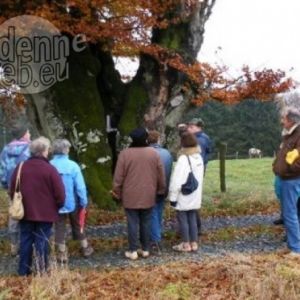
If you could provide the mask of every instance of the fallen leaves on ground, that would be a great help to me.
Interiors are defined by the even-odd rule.
[[[103,299],[156,299],[195,299],[218,300],[249,299],[262,299],[267,300],[280,299],[299,300],[300,290],[300,259],[294,258],[288,258],[283,255],[276,254],[244,255],[234,253],[223,258],[208,258],[201,262],[185,262],[169,264],[161,266],[153,266],[135,267],[133,262],[131,267],[125,267],[117,269],[81,270],[54,269],[49,276],[41,276],[26,278],[16,277],[0,278],[0,290],[6,291],[5,299],[86,299],[90,300]]]

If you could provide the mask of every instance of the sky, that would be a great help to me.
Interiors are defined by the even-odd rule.
[[[217,0],[210,17],[205,25],[204,42],[198,56],[199,61],[208,62],[213,65],[215,63],[227,65],[230,69],[230,74],[235,76],[243,65],[247,65],[253,70],[260,70],[264,68],[270,68],[274,70],[281,69],[289,76],[300,82],[300,19],[299,15],[300,9],[300,0]]]

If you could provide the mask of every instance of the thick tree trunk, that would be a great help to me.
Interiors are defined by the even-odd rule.
[[[178,144],[178,138],[176,124],[181,121],[182,115],[188,107],[191,95],[183,92],[183,87],[187,79],[186,75],[176,70],[160,64],[153,58],[145,54],[141,55],[138,72],[131,82],[127,84],[122,83],[119,74],[115,69],[111,53],[100,51],[100,45],[91,46],[80,53],[71,51],[69,58],[69,78],[56,84],[46,92],[27,96],[28,104],[28,117],[38,132],[54,139],[58,137],[66,137],[71,141],[74,147],[72,157],[79,162],[83,170],[89,192],[94,202],[104,207],[113,206],[108,193],[111,187],[111,169],[115,164],[118,151],[128,145],[128,133],[137,126],[143,125],[150,129],[154,128],[165,134],[165,144],[172,150],[174,145]],[[171,26],[165,30],[157,30],[153,32],[153,42],[169,48],[180,53],[185,57],[187,62],[194,62],[203,41],[204,25],[210,13],[215,0],[213,1],[201,1],[206,4],[210,2],[211,6],[207,5],[205,10],[199,6],[192,17],[180,24]],[[112,116],[113,127],[117,127],[122,139],[116,139],[116,131],[106,131],[106,115]],[[116,145],[116,140],[120,140],[120,144]]]
[[[126,134],[130,128],[140,124],[145,125],[148,129],[155,128],[164,134],[164,144],[175,154],[177,148],[178,140],[177,124],[182,121],[182,117],[189,106],[189,102],[193,94],[184,92],[183,88],[188,79],[186,75],[179,71],[157,62],[153,57],[146,55],[141,55],[139,69],[126,94],[124,110],[119,127]],[[205,0],[198,4],[189,18],[179,24],[170,26],[164,30],[153,30],[152,42],[181,54],[187,64],[195,62],[204,38],[204,26],[210,15],[216,0]],[[181,9],[173,13],[181,14]]]
[[[69,58],[69,78],[61,82],[57,82],[50,90],[43,93],[30,95],[26,96],[28,103],[28,115],[29,119],[39,134],[42,134],[53,139],[60,137],[68,138],[72,143],[71,156],[80,163],[82,169],[87,183],[89,193],[92,197],[93,201],[104,207],[113,205],[108,193],[111,187],[111,153],[107,142],[107,138],[105,128],[105,113],[97,82],[101,69],[100,61],[93,54],[90,48],[86,48],[82,53],[71,52]]]

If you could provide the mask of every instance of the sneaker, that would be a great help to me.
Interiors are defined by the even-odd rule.
[[[136,260],[138,258],[138,254],[137,251],[126,251],[125,253],[125,257],[130,259],[132,260]]]
[[[172,247],[173,250],[180,252],[191,252],[191,248],[190,246],[186,247],[184,247],[183,243],[180,244]]]
[[[19,244],[11,244],[11,255],[12,257],[16,257],[19,253]]]
[[[277,254],[284,255],[288,254],[292,251],[287,247],[284,247],[276,251]]]
[[[94,251],[94,250],[90,245],[86,247],[81,249],[82,255],[87,258],[87,257],[91,256]]]
[[[198,250],[198,246],[197,242],[192,242],[191,245],[191,250],[193,251],[197,251]]]
[[[292,251],[290,252],[289,253],[285,255],[285,257],[290,258],[295,258],[300,259],[300,253],[297,253]]]
[[[66,264],[68,261],[68,252],[67,247],[65,251],[58,251],[57,258],[57,262],[64,264]]]
[[[149,257],[149,251],[145,251],[141,249],[138,249],[137,251],[138,255],[143,256],[141,257],[145,258]]]

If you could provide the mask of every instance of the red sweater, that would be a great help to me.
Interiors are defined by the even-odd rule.
[[[25,210],[24,220],[31,221],[54,222],[58,219],[58,210],[64,205],[65,199],[65,189],[61,177],[57,171],[48,161],[48,160],[42,157],[31,157],[23,165],[21,172],[21,193],[23,197],[24,212]],[[10,188],[10,195],[12,199],[14,193],[18,168],[18,166],[13,173]]]

